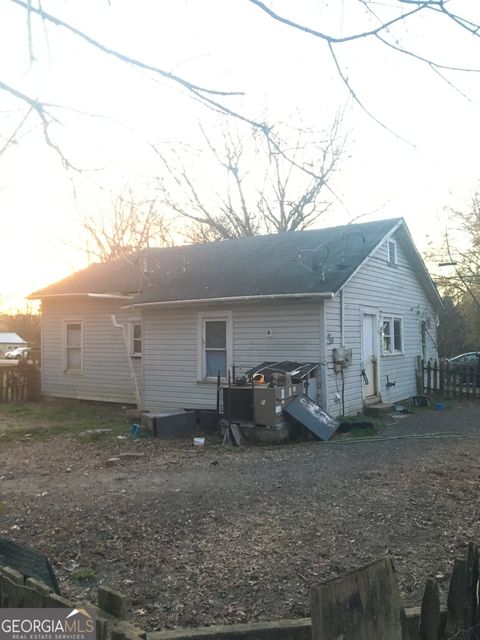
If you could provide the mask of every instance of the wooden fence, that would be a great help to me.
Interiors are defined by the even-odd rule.
[[[400,596],[394,568],[390,560],[385,558],[331,582],[313,587],[311,592],[312,626],[312,640],[405,640],[429,640],[458,639],[472,640],[480,638],[479,573],[479,554],[477,544],[469,543],[464,558],[455,560],[448,591],[446,616],[442,615],[438,582],[432,578],[427,580],[419,614],[417,620],[407,620],[400,603]]]
[[[437,580],[427,579],[421,607],[404,610],[401,604],[395,570],[390,559],[385,557],[358,570],[326,583],[313,586],[311,592],[311,619],[287,620],[249,624],[225,625],[192,629],[146,632],[124,621],[128,606],[125,596],[103,586],[99,587],[97,617],[97,640],[448,640],[480,640],[479,571],[479,552],[476,543],[469,543],[463,558],[455,559],[449,586],[446,607],[440,605],[440,596]],[[73,603],[52,592],[51,588],[10,568],[0,566],[0,607],[73,607]]]
[[[0,366],[0,403],[15,402],[35,401],[40,399],[40,370],[35,362],[28,362],[25,360],[15,360]]]
[[[480,368],[476,366],[472,366],[462,365],[461,367],[444,359],[424,361],[417,357],[416,378],[417,376],[417,392],[420,394],[428,394],[437,393],[441,395],[476,397],[480,397]]]

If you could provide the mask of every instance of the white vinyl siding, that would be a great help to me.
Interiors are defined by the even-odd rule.
[[[131,365],[134,369],[141,389],[142,358],[131,359],[122,329],[114,327],[112,316],[128,331],[128,323],[132,316],[131,311],[122,309],[125,304],[124,300],[116,301],[76,299],[78,300],[44,300],[42,304],[42,392],[45,396],[114,402],[132,404],[136,402]],[[82,323],[82,372],[79,376],[65,370],[65,323],[78,323]]]
[[[363,312],[376,313],[378,318],[379,390],[382,401],[388,403],[400,401],[416,394],[415,369],[416,357],[425,353],[426,359],[437,358],[436,343],[436,313],[403,248],[401,239],[394,237],[396,247],[397,269],[386,268],[389,251],[387,239],[353,277],[343,290],[344,302],[344,346],[352,348],[352,363],[344,371],[345,414],[351,414],[362,410],[363,404],[361,378],[362,364],[361,325]],[[341,345],[341,308],[340,293],[326,303],[326,334],[330,336],[331,344],[327,344],[328,410],[335,415],[341,415],[341,404],[335,401],[335,396],[341,389],[340,375],[334,373],[332,349]],[[401,319],[402,341],[402,352],[394,356],[382,352],[382,316]],[[428,327],[428,332],[423,332],[424,345],[422,345],[422,323]],[[390,382],[395,382],[395,386],[386,387],[387,375]],[[392,326],[392,342],[395,336]]]
[[[144,343],[144,408],[155,410],[166,407],[215,409],[216,403],[216,385],[212,382],[198,381],[198,331],[199,315],[211,312],[210,318],[228,314],[211,305],[195,306],[175,307],[161,307],[145,309],[143,313]],[[227,309],[231,312],[232,336],[232,363],[235,367],[236,376],[242,375],[246,370],[262,362],[283,360],[319,362],[320,355],[320,319],[322,302],[285,301],[281,302],[263,302],[229,305]]]

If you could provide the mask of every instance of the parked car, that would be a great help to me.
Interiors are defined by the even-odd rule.
[[[447,360],[449,371],[459,374],[459,378],[462,383],[471,382],[473,383],[475,378],[476,385],[480,387],[480,352],[468,352],[454,357]]]
[[[19,360],[25,358],[27,358],[31,350],[27,347],[20,347],[13,350],[9,351],[6,352],[4,357],[7,359],[15,359]]]

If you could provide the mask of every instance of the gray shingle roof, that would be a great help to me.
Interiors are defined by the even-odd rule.
[[[208,243],[153,249],[108,263],[93,265],[30,295],[33,299],[47,296],[88,293],[99,294],[138,294],[134,299],[135,304],[259,296],[303,294],[324,294],[337,292],[388,233],[400,223],[400,218],[328,228],[285,233]],[[424,285],[433,288],[422,262],[412,245],[410,255],[417,260],[424,273]]]
[[[295,294],[314,294],[336,292],[353,273],[389,231],[398,223],[400,219],[394,219],[355,225],[297,232],[291,232],[204,244],[191,245],[162,250],[151,256],[147,281],[134,303],[147,303],[152,302]]]

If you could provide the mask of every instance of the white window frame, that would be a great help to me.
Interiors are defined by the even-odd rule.
[[[206,311],[198,313],[197,338],[197,380],[200,382],[217,382],[217,376],[206,376],[206,351],[205,347],[206,339],[205,330],[207,321],[226,321],[226,365],[227,375],[232,366],[233,348],[233,315],[231,311]],[[226,377],[222,377],[221,380],[226,382]]]
[[[398,256],[397,249],[398,249],[396,240],[392,238],[387,239],[387,264],[396,266],[399,263],[397,262]],[[393,245],[393,251],[390,250]]]
[[[84,346],[84,328],[82,320],[69,319],[63,321],[63,339],[62,343],[63,347],[62,349],[63,371],[70,374],[83,374]],[[70,325],[80,325],[80,330],[81,334],[80,339],[80,347],[70,347],[67,345],[68,327]],[[68,368],[68,349],[80,349],[80,369],[74,369]]]
[[[129,339],[129,343],[130,357],[135,358],[141,358],[143,354],[143,327],[141,319],[130,319],[129,322],[129,329],[128,333]],[[139,352],[135,351],[134,344],[137,339],[134,338],[134,330],[136,326],[140,326],[141,335],[140,340],[141,344],[141,348]]]
[[[403,319],[401,316],[395,315],[383,315],[382,318],[382,337],[381,335],[382,351],[383,355],[404,355],[404,342]],[[400,324],[400,340],[401,342],[400,349],[395,349],[395,323],[397,320]],[[385,336],[384,327],[385,323],[388,323],[389,331],[388,335],[390,339],[390,348],[386,350],[384,340]]]

